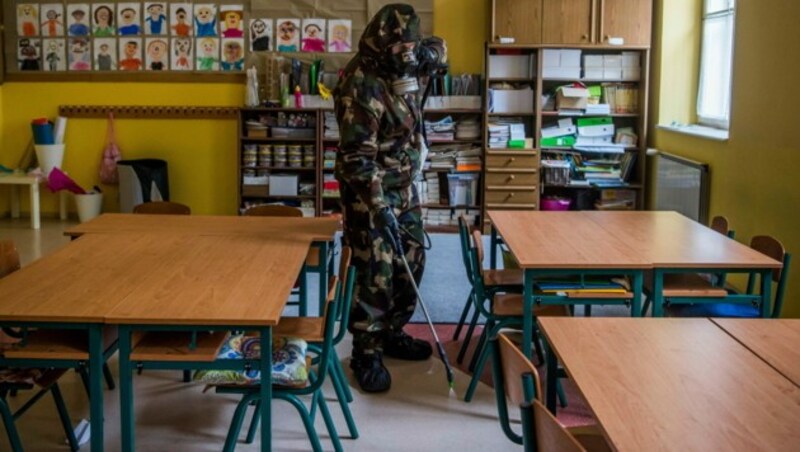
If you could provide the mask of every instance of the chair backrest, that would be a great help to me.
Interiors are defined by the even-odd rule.
[[[472,233],[473,241],[473,245],[476,251],[476,255],[478,263],[477,270],[474,275],[483,277],[483,264],[484,258],[483,241],[481,233],[479,230],[473,230]]]
[[[12,240],[0,240],[0,278],[4,277],[13,272],[21,268],[19,254]]]
[[[282,205],[261,205],[249,208],[244,213],[245,216],[258,216],[281,217],[302,217],[304,212],[294,207]]]
[[[191,210],[189,206],[179,203],[167,201],[158,201],[154,202],[148,202],[137,205],[133,208],[133,214],[145,214],[168,215],[191,215]]]
[[[462,260],[463,261],[469,282],[472,283],[473,278],[471,270],[470,255],[470,231],[467,220],[464,215],[460,215],[458,219],[459,235],[461,248]]]
[[[728,235],[730,230],[729,223],[728,219],[724,216],[716,216],[711,219],[710,228],[715,231],[723,235]]]
[[[539,400],[534,401],[520,405],[523,431],[523,443],[525,451],[554,452],[582,452],[586,450],[555,417]]]
[[[341,252],[339,263],[339,282],[340,288],[337,319],[339,322],[339,330],[335,333],[334,344],[338,344],[343,340],[347,333],[347,329],[353,297],[356,273],[355,267],[351,265],[352,249],[348,246],[343,246]]]
[[[784,247],[780,241],[770,236],[763,235],[753,237],[750,244],[751,248],[778,261],[782,262],[783,266],[772,271],[772,280],[777,283],[775,294],[774,308],[772,314],[774,318],[780,317],[787,278],[791,258],[790,254],[786,252]]]
[[[536,369],[515,344],[504,334],[498,334],[496,341],[496,351],[500,359],[502,375],[506,397],[510,400],[512,406],[517,406],[535,399],[541,399],[542,395],[539,377]],[[526,386],[534,386],[526,388],[525,379],[532,383]],[[531,379],[522,378],[529,374]]]

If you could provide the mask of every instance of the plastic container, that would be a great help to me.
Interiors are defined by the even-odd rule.
[[[48,176],[52,169],[55,167],[61,168],[63,160],[65,145],[63,144],[55,144],[51,145],[35,145],[35,150],[38,162],[45,176]]]
[[[103,193],[88,193],[86,194],[76,194],[74,195],[78,217],[81,223],[87,222],[100,215],[102,208]]]
[[[313,139],[316,131],[316,129],[312,128],[299,128],[277,127],[273,127],[272,130],[272,137],[279,138],[284,138]]]
[[[53,125],[48,122],[48,123],[39,124],[35,123],[31,125],[34,139],[34,143],[38,145],[55,145],[55,137]]]
[[[572,202],[570,198],[550,197],[545,197],[541,199],[541,210],[546,211],[565,211],[569,210]]]

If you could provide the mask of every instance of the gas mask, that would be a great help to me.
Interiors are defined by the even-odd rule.
[[[392,51],[387,60],[387,65],[391,68],[392,72],[397,78],[392,81],[393,92],[397,95],[403,95],[419,91],[419,86],[417,78],[418,74],[419,63],[416,52],[416,43],[404,43],[396,45],[401,48],[396,51]]]

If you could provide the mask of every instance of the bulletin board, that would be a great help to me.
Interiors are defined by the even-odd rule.
[[[244,82],[244,68],[255,66],[268,77],[278,62],[294,58],[304,61],[322,59],[328,69],[341,67],[351,58],[368,20],[383,6],[397,0],[180,0],[146,1],[106,0],[3,0],[2,14],[3,30],[0,62],[4,62],[0,80],[41,81]],[[414,6],[421,19],[423,35],[430,36],[433,26],[433,0],[405,0]],[[293,30],[296,47],[285,45],[286,30]],[[214,16],[214,36],[209,36],[208,19]],[[208,6],[214,13],[202,16],[200,10]],[[228,16],[238,16],[238,20],[227,21]],[[110,13],[113,25],[104,20]],[[183,8],[184,18],[177,16]],[[160,4],[162,9],[149,7]]]

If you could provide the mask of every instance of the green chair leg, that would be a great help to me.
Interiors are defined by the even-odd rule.
[[[318,398],[318,402],[322,416],[328,430],[335,452],[342,452],[343,448],[337,431],[321,389],[314,395]]]
[[[567,399],[565,391],[561,382],[561,381],[560,377],[556,382],[556,386],[557,396],[560,404],[562,408],[568,407],[567,406]]]
[[[224,445],[223,452],[232,452],[235,448],[243,422],[247,407],[249,406],[252,401],[258,397],[258,393],[254,392],[255,393],[246,394],[237,405]]]
[[[322,452],[322,448],[321,443],[308,412],[303,403],[296,397],[290,394],[273,393],[274,398],[285,400],[295,407],[299,414],[303,423],[312,446],[312,450],[315,452]]]
[[[460,364],[462,363],[464,358],[470,342],[474,333],[474,330],[478,322],[480,314],[479,310],[476,309],[473,314],[470,324],[468,328],[463,342],[458,354],[456,361]]]
[[[349,430],[352,439],[358,439],[359,434],[352,415],[343,387],[345,385],[335,371],[336,364],[332,362],[329,366],[329,371],[334,389]]]
[[[476,351],[474,356],[479,356],[475,368],[473,375],[464,398],[464,402],[470,402],[473,397],[487,360],[491,352],[489,345],[487,340],[487,345]],[[489,330],[487,325],[484,329],[483,335],[488,337],[491,333],[495,332]]]
[[[10,410],[4,397],[0,399],[0,416],[3,422],[11,448],[11,452],[23,452],[23,450],[17,429],[14,423],[14,417]]]
[[[89,378],[88,371],[85,366],[82,366],[77,369],[76,369],[81,379],[83,385],[85,389],[88,398],[89,396],[90,398]]]
[[[59,387],[57,383],[55,383],[51,386],[50,391],[53,397],[58,413],[61,422],[71,450],[75,452],[79,450],[79,445],[68,413]]]
[[[116,386],[115,385],[115,381],[110,369],[107,363],[106,362],[103,366],[103,370],[104,378],[106,382],[106,384],[109,390],[114,390]]]
[[[246,439],[246,444],[252,444],[255,438],[256,433],[257,433],[260,420],[261,402],[257,400],[254,404],[254,411],[252,419],[249,427],[248,432]]]
[[[483,352],[487,345],[488,341],[488,332],[491,328],[488,321],[484,326],[482,333],[479,340],[468,367],[468,371],[474,372],[477,364],[478,358]]]
[[[539,366],[545,363],[544,353],[542,347],[538,333],[538,329],[537,327],[535,332],[534,330],[534,334],[533,341],[534,349],[537,359]]]
[[[467,316],[472,306],[472,300],[474,292],[474,289],[471,289],[470,293],[466,301],[452,339],[453,341],[457,341],[460,335],[462,329],[466,321]]]
[[[349,382],[342,366],[341,361],[335,349],[333,349],[331,359],[334,365],[332,369],[337,375],[344,391],[346,399],[348,403],[352,403],[354,399],[353,398]]]

